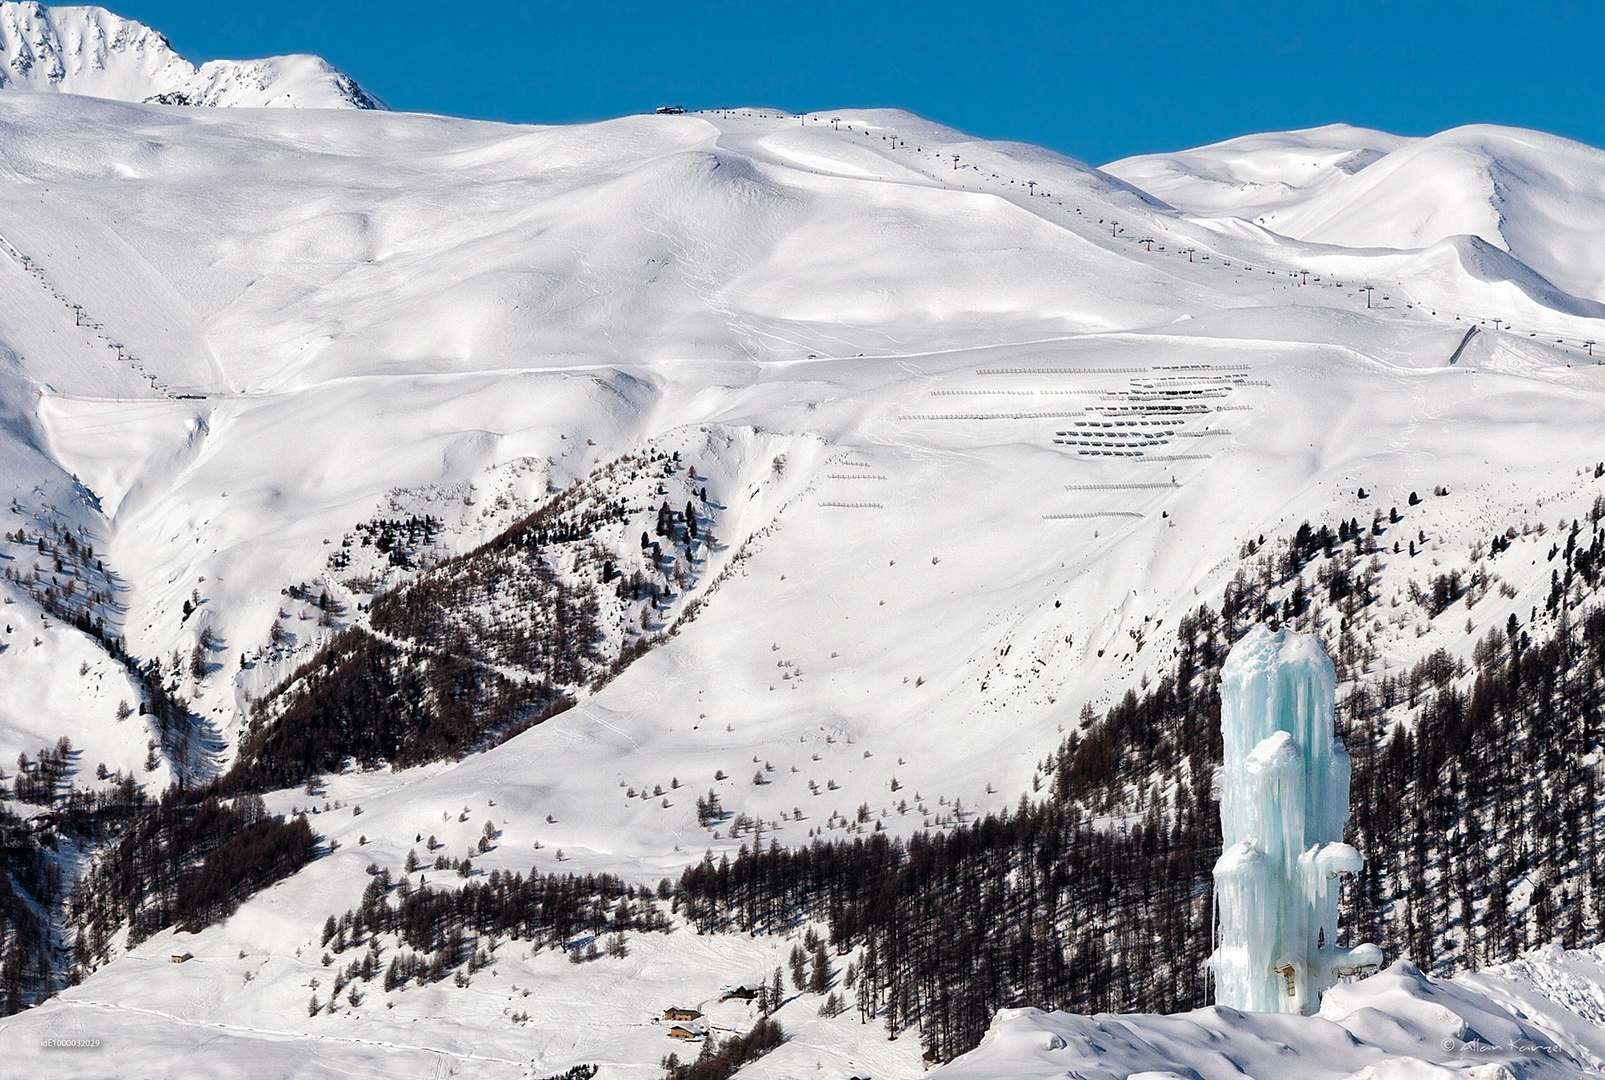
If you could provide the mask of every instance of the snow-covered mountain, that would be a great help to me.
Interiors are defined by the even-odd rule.
[[[476,729],[442,760],[333,742],[300,759],[315,775],[261,792],[269,812],[308,815],[321,856],[207,927],[164,926],[143,942],[107,927],[107,962],[3,1030],[34,1072],[254,1076],[446,1073],[546,1077],[588,1061],[645,1080],[672,1043],[647,1014],[696,1002],[717,1027],[747,1029],[752,1007],[719,991],[785,967],[793,938],[694,932],[631,934],[628,953],[581,964],[527,939],[504,939],[488,969],[392,991],[369,979],[351,996],[322,928],[412,856],[471,857],[479,877],[422,866],[433,888],[515,872],[615,874],[645,885],[763,841],[926,834],[1038,794],[1064,736],[1169,670],[1184,618],[1238,590],[1252,554],[1310,522],[1373,523],[1382,544],[1364,560],[1372,606],[1312,612],[1313,630],[1363,643],[1373,660],[1346,680],[1400,678],[1439,651],[1465,660],[1514,614],[1536,641],[1567,620],[1551,607],[1557,523],[1590,519],[1605,454],[1605,376],[1592,358],[1605,310],[1585,238],[1601,230],[1593,149],[1527,132],[1480,128],[1415,141],[1347,128],[1288,133],[1095,169],[1036,148],[979,141],[902,112],[733,110],[552,129],[348,110],[179,110],[141,102],[194,83],[157,34],[86,11],[8,4],[7,16],[49,29],[67,95],[0,93],[0,500],[6,510],[0,762],[70,741],[62,784],[111,795],[122,777],[153,792],[233,768],[351,655],[475,648],[462,687],[535,687],[531,579],[586,608],[596,649],[561,686],[575,706],[507,739]],[[1362,986],[1333,1020],[1247,1024],[1216,1011],[1176,1021],[1008,1015],[957,1076],[1119,1067],[1207,1076],[1285,1045],[1331,1074],[1410,1075],[1384,1058],[1409,1051],[1421,1076],[1455,1076],[1467,1053],[1431,1043],[1526,1038],[1546,1020],[1492,1030],[1485,1019],[1530,988],[1468,991],[1398,970]],[[778,1013],[793,1037],[750,1074],[920,1076],[921,1046],[799,990]],[[1435,612],[1419,598],[1450,572],[1486,575]],[[1593,1035],[1576,1037],[1551,1071],[1599,1066]],[[53,1054],[42,1039],[103,1038],[103,1056]],[[50,858],[76,872],[97,849],[63,839]],[[407,607],[423,594],[456,596],[448,618]],[[1563,1005],[1597,1025],[1581,989]],[[47,808],[8,801],[45,830]],[[52,81],[43,59],[16,78]]]
[[[1190,214],[1249,220],[1290,238],[1343,248],[1417,250],[1478,239],[1510,255],[1536,275],[1572,296],[1599,303],[1605,296],[1605,152],[1554,135],[1483,125],[1458,128],[1426,138],[1410,139],[1339,125],[1302,131],[1248,136],[1195,150],[1125,159],[1105,169]]]
[[[251,61],[213,60],[196,67],[175,52],[162,33],[94,6],[50,7],[26,0],[0,0],[0,91],[45,91],[168,105],[374,109],[383,107],[352,80],[316,56],[294,55]]]

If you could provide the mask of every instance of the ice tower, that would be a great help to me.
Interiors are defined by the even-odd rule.
[[[1338,976],[1374,968],[1382,958],[1376,945],[1341,948],[1336,942],[1338,890],[1341,876],[1361,870],[1363,857],[1341,839],[1349,811],[1350,760],[1333,733],[1334,664],[1317,637],[1256,627],[1235,645],[1222,668],[1220,691],[1224,758],[1219,784],[1224,850],[1215,867],[1216,941],[1209,963],[1215,977],[1217,1003],[1248,1011],[1311,1013]]]

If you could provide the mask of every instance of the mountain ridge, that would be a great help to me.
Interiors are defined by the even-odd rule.
[[[161,32],[96,6],[49,6],[30,0],[0,0],[0,91],[70,93],[132,102],[201,107],[384,108],[353,80],[318,57],[298,54],[251,61],[213,60],[196,67],[179,55]]]
[[[1497,125],[1475,123],[1415,139],[1341,125],[1245,136],[1190,150],[1120,159],[1103,169],[1153,193],[1181,211],[1206,217],[1250,221],[1295,240],[1342,247],[1421,251],[1457,237],[1475,237],[1509,255],[1557,289],[1586,301],[1605,302],[1605,257],[1598,254],[1605,227],[1605,151],[1563,137]]]

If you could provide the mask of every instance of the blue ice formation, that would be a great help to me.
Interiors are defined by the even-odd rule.
[[[1215,949],[1208,962],[1214,974],[1216,1003],[1247,1011],[1313,1014],[1323,993],[1341,976],[1361,973],[1380,965],[1381,953],[1375,945],[1337,946],[1338,891],[1342,875],[1356,873],[1364,866],[1360,853],[1341,839],[1349,813],[1350,759],[1334,733],[1335,672],[1329,656],[1317,637],[1261,627],[1252,629],[1233,648],[1222,669],[1220,684],[1224,761],[1218,777],[1224,849],[1214,868],[1216,916]]]

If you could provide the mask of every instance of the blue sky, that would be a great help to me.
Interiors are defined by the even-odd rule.
[[[981,136],[1029,140],[1096,164],[1129,154],[1196,145],[1244,133],[1341,121],[1419,135],[1463,123],[1492,122],[1537,128],[1605,146],[1605,3],[1452,2],[1252,2],[1054,3],[988,2],[738,3],[731,0],[436,3],[304,0],[300,3],[113,0],[114,11],[154,25],[193,61],[297,51],[319,53],[397,109],[526,122],[558,123],[605,118],[673,102],[695,108],[756,103],[800,112],[854,106],[897,106]]]

